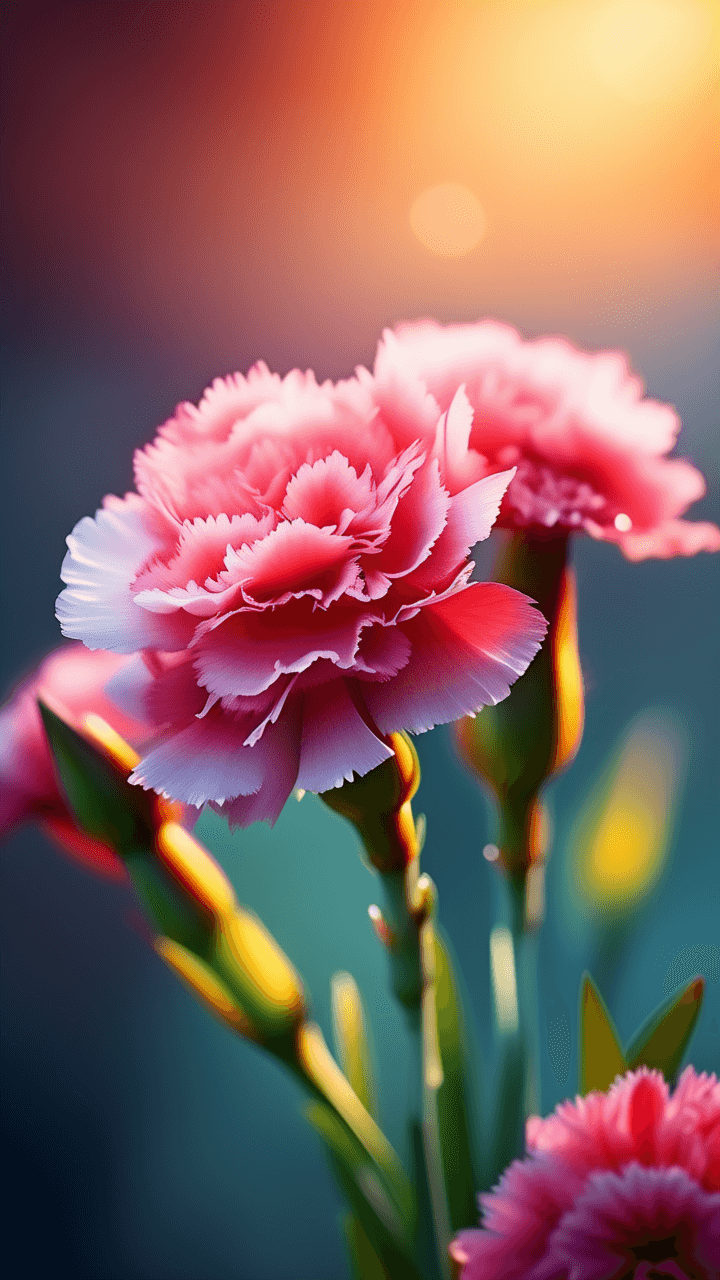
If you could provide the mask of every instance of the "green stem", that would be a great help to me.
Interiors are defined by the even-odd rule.
[[[435,994],[435,940],[433,919],[434,888],[427,877],[418,877],[418,859],[414,856],[404,870],[380,874],[384,903],[384,919],[392,990],[405,1012],[410,1035],[413,1067],[410,1119],[418,1196],[416,1243],[430,1280],[443,1280],[450,1275],[448,1251],[450,1231],[445,1179],[438,1125],[437,1092],[442,1082],[442,1068],[439,1051]],[[429,1233],[426,1208],[431,1220]]]
[[[537,957],[538,939],[536,921],[528,920],[528,874],[523,874],[503,882],[505,903],[498,913],[498,923],[491,934],[491,959],[497,1023],[500,1040],[500,1068],[488,1184],[493,1185],[505,1167],[525,1151],[525,1123],[527,1116],[540,1111]]]

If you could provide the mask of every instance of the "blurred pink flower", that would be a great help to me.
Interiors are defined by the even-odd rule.
[[[85,714],[94,713],[100,716],[137,749],[151,735],[151,726],[121,712],[105,694],[104,687],[127,660],[112,653],[101,651],[91,652],[80,644],[71,644],[53,651],[35,672],[18,687],[13,696],[0,710],[0,834],[7,834],[23,820],[40,821],[63,847],[95,870],[120,877],[124,874],[121,863],[107,847],[77,828],[61,794],[36,700],[39,696],[64,719],[79,728]]]
[[[664,457],[674,447],[681,423],[671,406],[643,398],[643,383],[631,373],[622,352],[584,353],[557,336],[525,343],[513,328],[491,321],[443,326],[429,319],[385,331],[375,363],[376,394],[381,408],[410,380],[418,378],[444,411],[463,386],[472,423],[467,464],[475,476],[517,467],[502,505],[497,525],[538,532],[585,530],[594,537],[617,543],[629,560],[720,550],[720,530],[711,523],[690,523],[676,518],[705,493],[704,478],[687,460]]]
[[[528,1158],[512,1163],[493,1192],[480,1197],[484,1229],[463,1230],[451,1244],[451,1254],[461,1268],[462,1280],[715,1280],[720,1274],[720,1085],[715,1076],[698,1075],[688,1066],[671,1097],[661,1073],[642,1068],[617,1080],[607,1094],[595,1092],[559,1106],[548,1119],[532,1118],[527,1123]]]
[[[248,373],[214,381],[197,408],[185,403],[135,461],[138,494],[106,499],[95,519],[82,519],[69,538],[58,613],[65,634],[125,654],[142,651],[113,694],[163,727],[162,737],[132,774],[132,780],[197,806],[210,802],[235,824],[275,820],[294,786],[321,792],[374,768],[392,754],[383,736],[400,728],[419,732],[504,698],[539,648],[546,624],[524,596],[498,584],[470,584],[469,547],[489,534],[511,472],[482,479],[466,470],[467,414],[459,400],[443,415],[418,383],[401,389],[378,414],[370,378],[319,386],[311,373],[292,372],[282,380],[260,363]]]

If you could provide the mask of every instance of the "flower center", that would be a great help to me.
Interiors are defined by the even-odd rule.
[[[550,467],[522,457],[517,464],[517,471],[507,493],[507,499],[517,522],[523,525],[541,525],[547,528],[558,526],[570,529],[613,523],[616,513],[611,510],[605,497],[594,491],[590,485],[571,476],[558,476]],[[625,516],[617,527],[626,529],[629,517]]]

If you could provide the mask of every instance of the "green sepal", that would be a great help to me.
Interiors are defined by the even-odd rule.
[[[583,976],[580,989],[579,1092],[584,1095],[593,1090],[606,1092],[617,1075],[625,1073],[628,1064],[622,1050],[617,1032],[608,1010],[591,976],[586,972]]]
[[[205,959],[212,942],[211,918],[163,865],[155,851],[156,795],[128,783],[121,769],[110,761],[102,751],[39,701],[39,707],[66,800],[79,826],[114,850],[124,863],[152,926],[161,934],[181,944]]]
[[[487,706],[473,719],[458,721],[460,749],[465,762],[485,781],[503,807],[522,813],[530,800],[553,772],[556,746],[557,687],[551,634],[547,635],[539,651],[524,674],[514,684],[510,696],[493,706]],[[552,628],[555,624],[567,555],[567,537],[556,534],[537,540],[517,533],[504,539],[493,572],[493,579],[526,594],[537,606]]]
[[[39,700],[38,704],[63,790],[69,806],[80,827],[90,835],[100,840],[121,855],[153,842],[153,818],[157,797],[139,787],[130,786],[118,766],[114,765],[101,750],[79,733]]]
[[[183,887],[163,864],[151,846],[125,853],[123,860],[151,926],[160,934],[182,945],[216,969],[213,952],[214,932],[212,918]],[[224,978],[224,974],[218,973],[217,977]]]
[[[475,1225],[477,1218],[477,1194],[480,1184],[480,1161],[472,1140],[478,1133],[477,1103],[471,1087],[471,1070],[472,1054],[468,1039],[465,1019],[455,974],[447,946],[436,932],[435,938],[436,950],[435,991],[438,1036],[443,1072],[443,1082],[437,1093],[437,1117],[439,1140],[443,1163],[450,1224],[453,1231]]]
[[[661,1003],[640,1027],[626,1047],[624,1053],[629,1068],[633,1070],[642,1065],[661,1070],[669,1083],[674,1086],[681,1062],[698,1019],[704,995],[705,983],[703,977],[697,977]]]
[[[339,1185],[369,1242],[372,1249],[395,1280],[424,1280],[414,1259],[409,1226],[379,1177],[376,1166],[370,1162],[363,1148],[329,1106],[321,1102],[312,1102],[305,1109],[305,1116],[321,1137],[327,1148],[332,1168]]]

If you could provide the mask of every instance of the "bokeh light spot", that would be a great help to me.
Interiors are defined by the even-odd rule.
[[[465,186],[455,183],[444,183],[423,191],[412,204],[409,217],[410,225],[415,235],[426,248],[439,256],[450,257],[462,256],[472,251],[482,241],[487,225],[485,214],[476,196]]]

